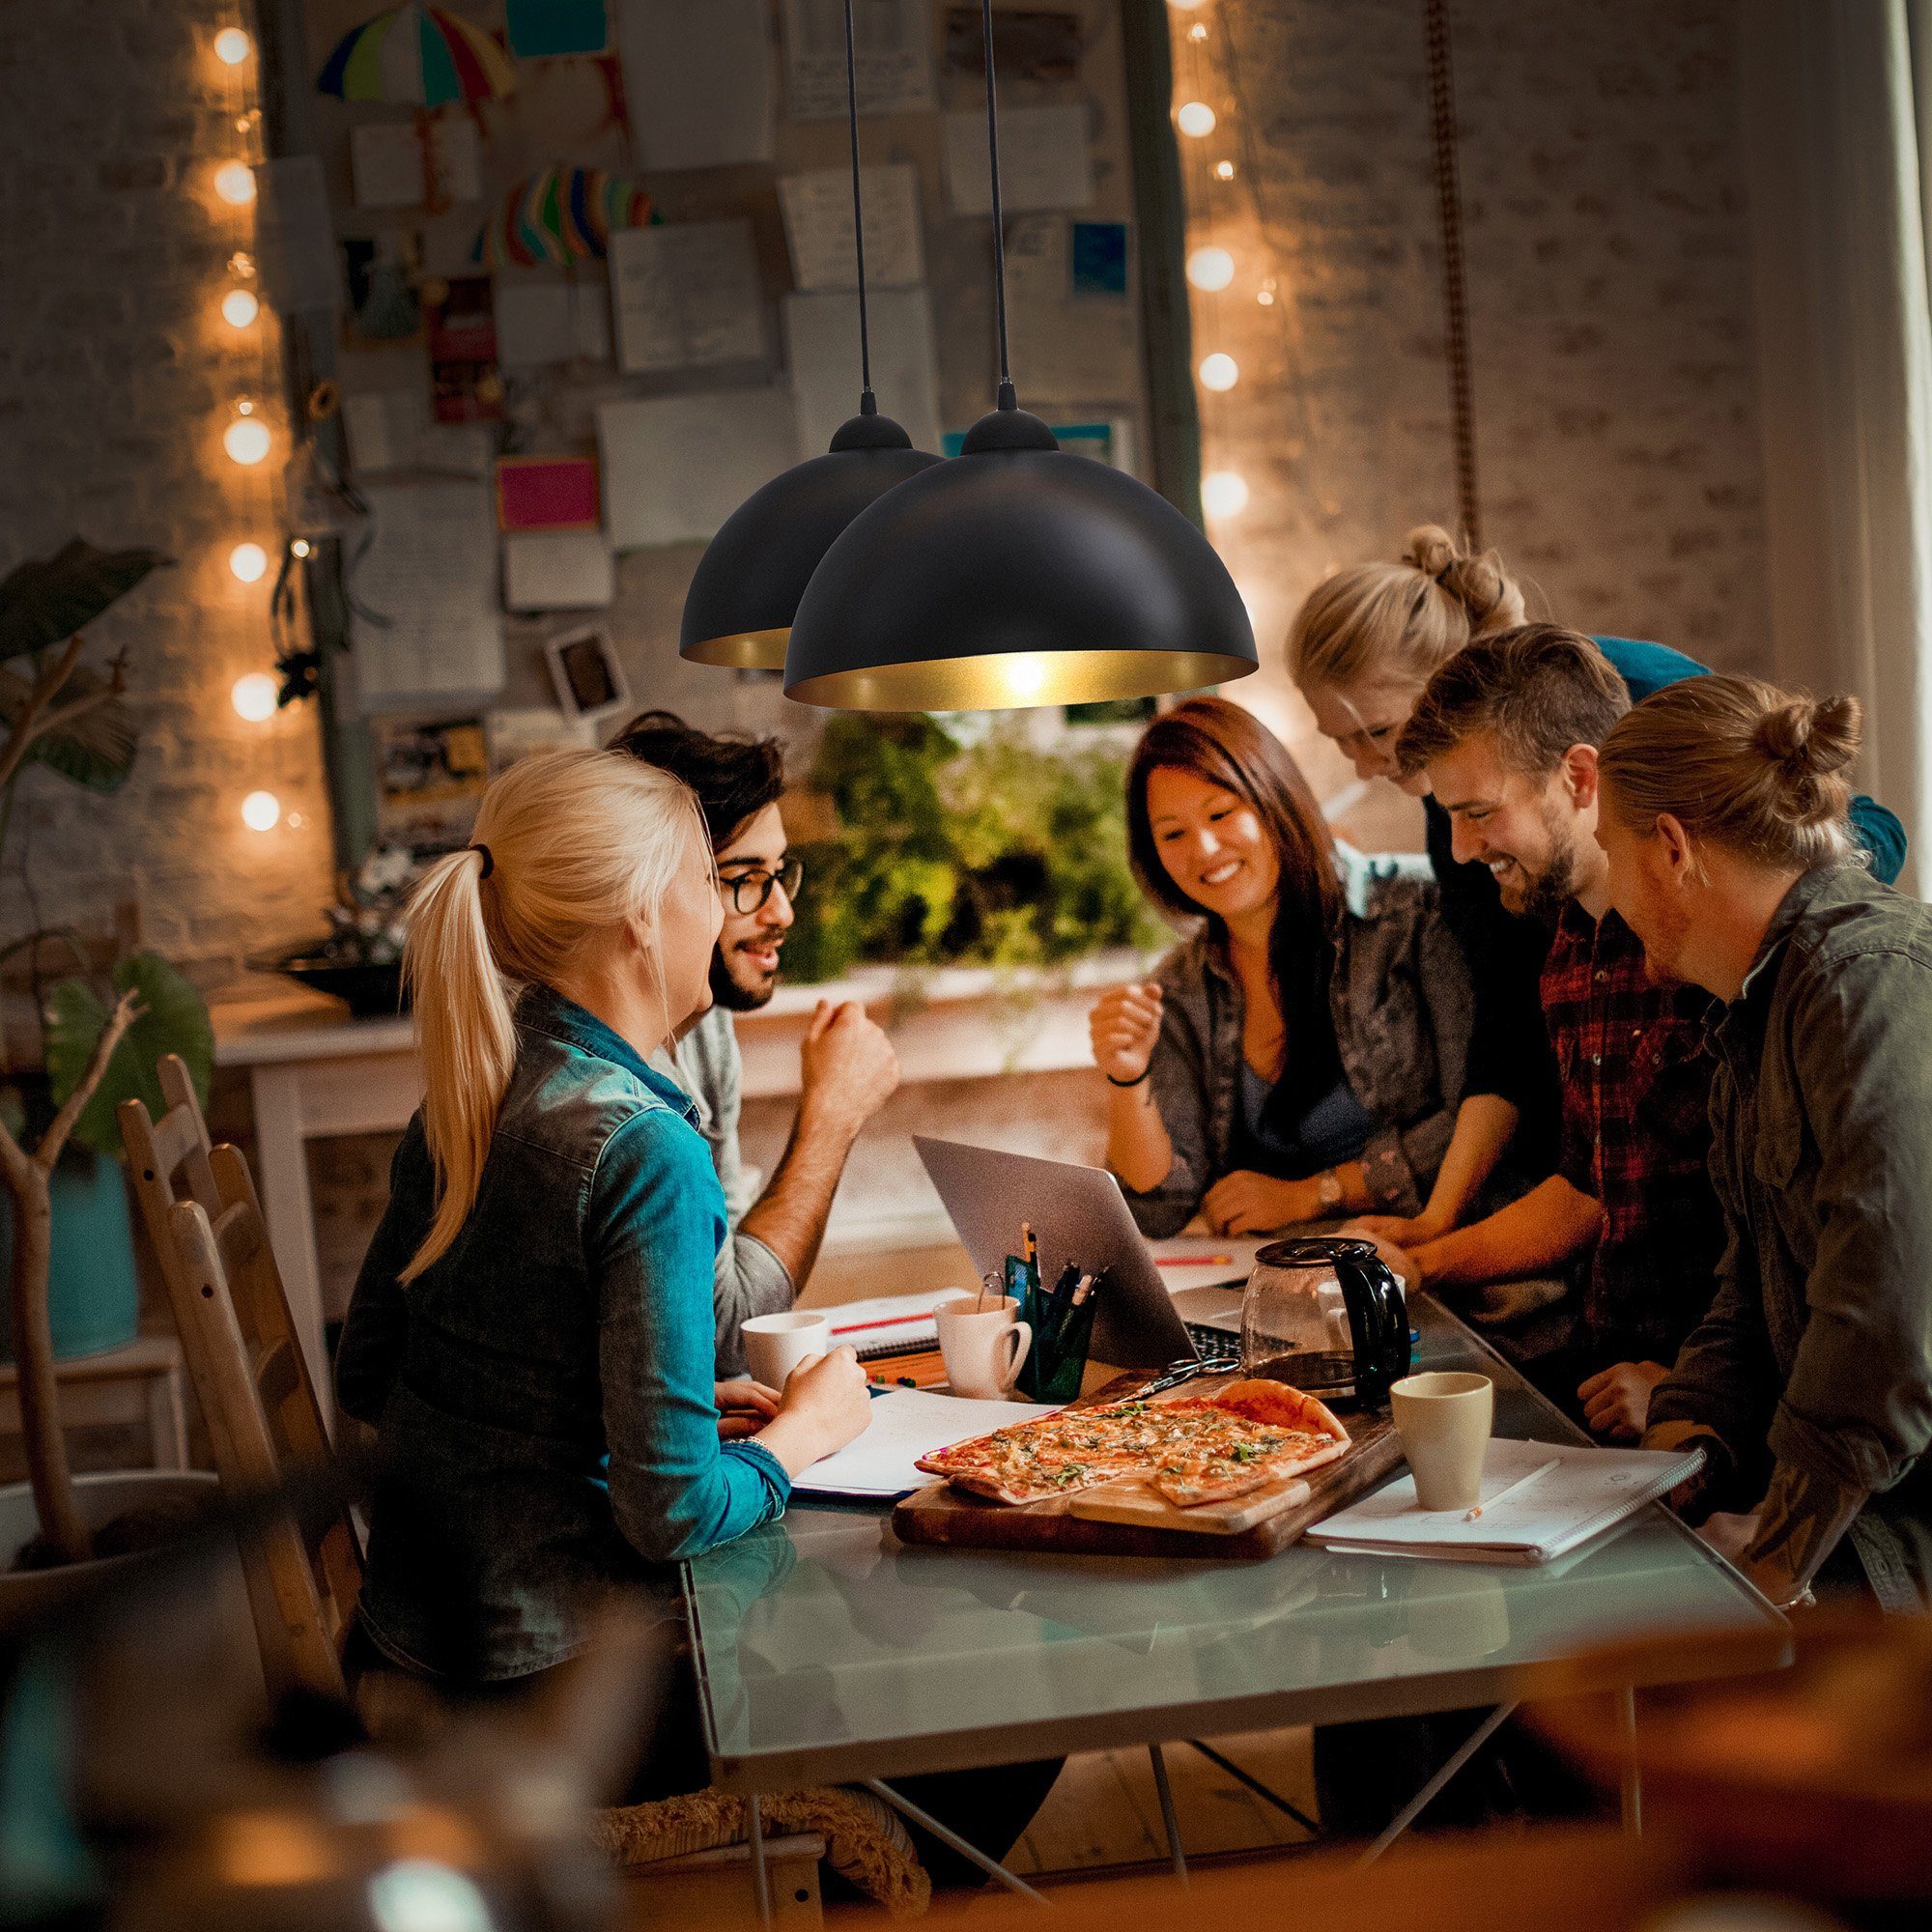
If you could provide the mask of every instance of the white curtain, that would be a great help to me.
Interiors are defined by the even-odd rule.
[[[1751,213],[1773,612],[1770,668],[1781,683],[1858,694],[1867,710],[1861,782],[1903,819],[1915,849],[1901,886],[1920,893],[1932,879],[1932,290],[1928,290],[1928,221],[1932,221],[1932,0],[1743,0],[1739,8],[1744,142]]]

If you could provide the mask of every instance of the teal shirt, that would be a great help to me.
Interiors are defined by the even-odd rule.
[[[579,1647],[578,1611],[615,1581],[669,1586],[668,1565],[725,1543],[783,1511],[790,1489],[784,1468],[755,1441],[720,1442],[714,1399],[713,1276],[726,1213],[709,1151],[682,1092],[589,1012],[547,989],[532,988],[518,1010],[519,1054],[470,1213],[448,1251],[406,1288],[398,1279],[434,1215],[434,1177],[418,1116],[395,1155],[390,1200],[355,1286],[337,1356],[336,1384],[344,1410],[376,1427],[382,1464],[374,1494],[361,1619],[380,1649],[405,1667],[460,1680],[498,1682],[552,1665]]]

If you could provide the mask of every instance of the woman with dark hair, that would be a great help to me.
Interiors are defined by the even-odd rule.
[[[1145,1234],[1171,1235],[1199,1212],[1221,1234],[1259,1233],[1323,1216],[1364,1212],[1413,1213],[1427,1195],[1453,1129],[1467,1049],[1470,991],[1461,952],[1441,921],[1426,859],[1364,855],[1336,843],[1288,750],[1248,711],[1219,698],[1194,698],[1157,719],[1143,735],[1126,778],[1130,857],[1144,889],[1175,921],[1194,928],[1147,982],[1106,993],[1090,1018],[1095,1063],[1109,1083],[1108,1159]]]

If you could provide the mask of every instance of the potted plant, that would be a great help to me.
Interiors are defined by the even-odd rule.
[[[171,1527],[180,1520],[183,1492],[205,1492],[208,1478],[72,1478],[59,1412],[50,1286],[56,1243],[55,1200],[63,1155],[82,1148],[101,1162],[107,1186],[121,1189],[112,1108],[130,1094],[151,1094],[157,1055],[178,1050],[207,1077],[213,1051],[206,1009],[192,986],[156,955],[137,952],[115,965],[111,1001],[79,976],[53,987],[43,1014],[45,1073],[9,1071],[0,1097],[0,1179],[11,1213],[7,1296],[30,1483],[0,1494],[0,1567],[31,1540],[19,1533],[29,1497],[42,1559],[74,1565],[97,1553],[120,1553],[141,1541],[121,1494],[129,1483]],[[103,552],[75,539],[51,557],[20,565],[0,585],[0,846],[19,779],[28,763],[40,763],[77,782],[106,791],[119,787],[131,766],[137,734],[123,699],[125,660],[119,654],[101,670],[82,663],[83,629],[167,559],[150,551]],[[7,951],[38,946],[51,935],[33,934]],[[114,1535],[99,1535],[102,1516],[118,1519]]]

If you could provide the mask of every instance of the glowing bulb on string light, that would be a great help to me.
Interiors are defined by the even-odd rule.
[[[269,454],[272,440],[269,426],[255,415],[252,402],[244,398],[237,403],[235,419],[228,424],[223,436],[224,447],[233,461],[242,466],[252,466],[263,461]]]
[[[311,553],[311,546],[307,538],[298,537],[290,543],[289,550],[292,556],[298,559],[306,558]]]
[[[1215,352],[1205,357],[1199,365],[1198,376],[1203,385],[1211,391],[1224,392],[1233,388],[1238,380],[1239,375],[1238,366],[1233,356],[1224,352]]]
[[[266,550],[259,544],[249,541],[237,544],[230,553],[229,565],[232,573],[241,582],[249,583],[257,582],[266,574],[269,559]]]
[[[244,824],[253,831],[264,833],[273,830],[281,818],[281,808],[277,795],[266,790],[258,790],[247,794],[242,802],[241,812]]]
[[[1191,137],[1204,137],[1211,133],[1217,124],[1217,118],[1212,107],[1204,101],[1192,100],[1182,104],[1177,112],[1176,121],[1180,132]]]
[[[238,288],[228,292],[221,301],[221,313],[225,322],[237,328],[246,327],[256,320],[260,306],[257,297],[250,290]]]
[[[256,184],[253,170],[247,163],[240,160],[232,160],[224,163],[214,171],[213,184],[217,195],[230,205],[244,206],[252,202],[256,195]]]
[[[1201,486],[1203,509],[1208,516],[1220,519],[1237,517],[1246,507],[1250,498],[1249,487],[1242,475],[1233,470],[1216,470],[1203,476]]]
[[[1187,38],[1190,42],[1199,43],[1204,42],[1209,37],[1205,23],[1197,22],[1189,29]]]
[[[1215,292],[1227,288],[1235,277],[1236,268],[1234,257],[1228,250],[1217,246],[1203,246],[1192,251],[1187,258],[1185,270],[1188,281],[1195,287],[1207,292]]]
[[[244,280],[252,278],[255,272],[254,259],[246,251],[236,251],[228,260],[226,265],[229,271],[237,280]]]
[[[1213,172],[1216,179],[1224,183],[1234,180],[1236,171],[1233,160],[1224,159],[1215,163]]]
[[[215,55],[224,65],[237,66],[246,61],[252,50],[252,43],[246,32],[238,27],[228,27],[215,34],[213,44]]]
[[[245,674],[237,680],[231,690],[231,701],[237,713],[248,723],[262,723],[272,717],[277,709],[278,687],[274,676],[268,672],[258,671]],[[272,798],[268,794],[255,794],[250,796],[270,798],[270,824],[275,814]]]

